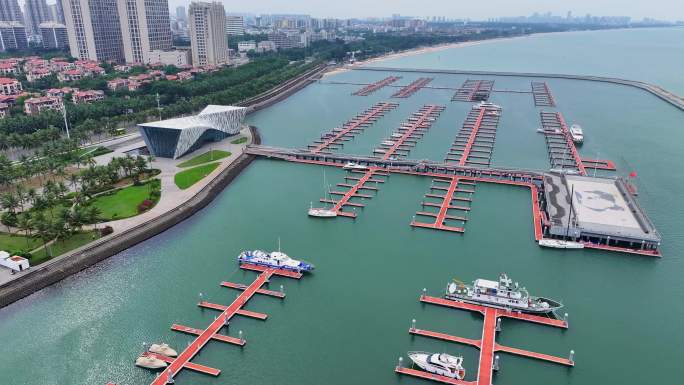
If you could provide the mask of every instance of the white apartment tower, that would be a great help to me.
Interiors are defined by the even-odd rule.
[[[168,0],[118,0],[118,10],[120,18],[121,32],[123,39],[124,56],[127,63],[146,63],[148,54],[152,51],[165,51],[171,49],[172,45]]]
[[[228,63],[228,51],[226,33],[225,35],[226,21],[225,11],[222,4],[218,2],[192,2],[189,7],[188,16],[192,55],[193,66],[219,65]]]
[[[24,20],[22,12],[17,0],[0,0],[0,21],[14,21],[24,23]]]
[[[117,6],[117,0],[61,0],[69,39],[70,52],[73,57],[80,59],[88,59],[102,61],[113,61],[119,63],[124,62],[122,35]]]
[[[33,36],[40,35],[40,24],[51,20],[50,14],[46,0],[25,0],[25,15],[27,31]]]

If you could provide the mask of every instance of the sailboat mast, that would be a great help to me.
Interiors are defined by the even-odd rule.
[[[571,187],[570,202],[570,208],[569,212],[568,221],[566,229],[566,238],[567,238],[569,234],[569,230],[573,208],[574,188],[574,183]]]

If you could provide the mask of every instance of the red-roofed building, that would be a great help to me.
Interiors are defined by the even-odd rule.
[[[98,90],[87,90],[85,91],[79,91],[72,94],[72,102],[76,104],[81,103],[90,103],[95,101],[104,100],[104,91]]]
[[[71,69],[75,69],[76,68],[75,64],[67,61],[63,61],[59,60],[61,61],[51,61],[50,66],[51,69],[56,72],[59,72]]]
[[[23,89],[21,84],[18,80],[11,78],[0,78],[0,93],[4,95],[12,95],[21,93]]]
[[[166,78],[166,80],[173,81],[177,81],[179,79],[178,76],[174,75],[167,75]]]
[[[85,75],[83,71],[80,69],[69,69],[71,70],[66,70],[59,73],[58,76],[58,80],[61,82],[73,81],[82,79]]]
[[[2,118],[6,117],[9,113],[10,106],[9,104],[0,102],[0,118]]]
[[[29,82],[33,82],[39,79],[44,78],[51,75],[53,73],[47,68],[36,68],[29,70],[26,74],[26,78]]]
[[[46,93],[47,96],[59,97],[63,97],[67,94],[74,94],[72,93],[77,92],[80,90],[77,88],[67,87],[64,87],[60,88],[55,88],[47,90]]]
[[[194,79],[192,78],[194,77],[192,73],[188,71],[184,71],[177,73],[178,79],[181,81]]]
[[[61,110],[63,107],[63,102],[61,97],[53,96],[45,96],[41,97],[37,97],[28,99],[24,101],[24,112],[28,115],[32,115],[40,113],[47,110]]]
[[[0,62],[0,74],[7,75],[15,75],[19,73],[20,72],[18,67],[16,63],[8,62]]]
[[[114,79],[107,82],[107,85],[109,89],[114,91],[128,87],[129,83],[128,79],[117,78],[119,79]]]

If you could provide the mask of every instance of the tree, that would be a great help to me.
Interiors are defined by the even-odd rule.
[[[0,196],[0,205],[5,209],[9,211],[10,213],[15,214],[16,210],[19,206],[19,202],[15,194],[14,194],[10,192],[6,192]]]
[[[17,220],[16,227],[25,232],[26,238],[27,247],[29,247],[29,237],[31,236],[31,232],[33,224],[30,216],[27,212],[17,216]]]
[[[40,211],[35,213],[32,219],[35,226],[35,230],[43,242],[43,245],[46,253],[49,257],[53,257],[47,244],[54,238],[54,225],[51,218],[44,215],[42,211]]]

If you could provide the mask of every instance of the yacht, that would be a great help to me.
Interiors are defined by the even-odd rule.
[[[447,377],[462,380],[465,376],[465,370],[462,366],[463,358],[454,356],[444,353],[412,352],[408,352],[409,358],[418,366],[425,371]]]
[[[275,251],[268,253],[261,250],[254,250],[252,251],[244,251],[238,255],[238,262],[243,263],[263,266],[271,268],[300,272],[312,272],[315,268],[312,264],[291,258],[286,254],[280,251]]]
[[[578,242],[570,241],[554,239],[547,238],[539,239],[539,245],[544,247],[564,249],[583,249],[585,244]]]
[[[343,169],[348,170],[368,170],[368,166],[363,165],[355,162],[347,162],[343,167]]]
[[[313,217],[326,218],[330,218],[338,216],[336,211],[324,208],[315,208],[313,207],[313,203],[311,203],[311,207],[308,211],[308,215]]]
[[[162,369],[167,367],[167,363],[160,359],[152,355],[148,354],[143,354],[137,358],[134,365],[148,369],[157,370]]]
[[[148,350],[150,352],[163,355],[169,357],[176,357],[178,353],[167,344],[163,343],[160,344],[152,344]]]
[[[490,102],[485,102],[483,101],[473,106],[472,109],[481,109],[498,110],[502,110],[501,106],[495,104]]]
[[[400,133],[394,133],[390,136],[393,138],[400,138],[404,135]]]
[[[499,277],[499,281],[494,281],[483,279],[478,279],[474,281],[472,286],[466,285],[459,281],[455,280],[447,285],[445,298],[452,300],[478,304],[480,305],[511,310],[516,310],[524,312],[542,314],[549,313],[561,308],[563,306],[560,302],[546,298],[530,296],[526,289],[513,282],[504,272]]]
[[[389,140],[385,140],[381,142],[382,145],[391,146],[392,146],[396,143],[393,141]]]
[[[583,143],[583,130],[581,126],[577,124],[573,124],[570,128],[569,132],[572,138],[573,142],[579,144]]]

